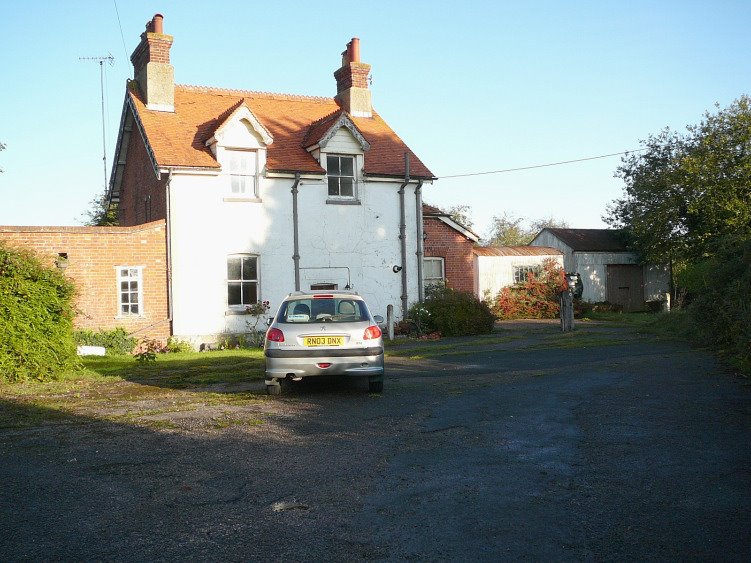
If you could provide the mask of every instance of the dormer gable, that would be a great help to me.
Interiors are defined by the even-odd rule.
[[[338,111],[312,124],[309,128],[302,143],[304,148],[309,152],[320,150],[325,152],[328,146],[338,140],[341,141],[343,135],[349,140],[352,145],[359,148],[359,152],[367,152],[370,148],[370,144],[349,115],[343,111]]]
[[[245,149],[264,149],[273,143],[273,138],[269,131],[262,125],[260,121],[247,106],[242,99],[237,107],[217,126],[211,138],[204,143],[210,148],[216,157],[218,146]]]

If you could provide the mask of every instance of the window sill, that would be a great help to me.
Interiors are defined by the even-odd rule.
[[[225,311],[224,315],[227,316],[240,316],[244,315],[255,316],[264,316],[265,314],[258,315],[254,315],[244,309],[229,309]]]
[[[327,199],[325,204],[340,205],[361,205],[361,201],[354,199]]]
[[[145,318],[145,315],[141,314],[131,314],[129,315],[119,315],[114,317],[114,319],[119,320],[136,320]]]
[[[262,199],[257,197],[224,197],[223,200],[225,202],[243,202],[258,203],[262,203]]]

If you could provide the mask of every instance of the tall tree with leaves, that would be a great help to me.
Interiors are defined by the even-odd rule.
[[[471,215],[472,211],[470,206],[466,204],[458,204],[449,208],[448,213],[452,219],[461,225],[471,230],[473,226],[473,221]]]
[[[666,129],[642,142],[645,150],[625,156],[615,175],[625,180],[624,196],[610,205],[605,220],[612,226],[628,230],[636,247],[650,260],[679,259],[694,260],[713,255],[726,245],[737,245],[751,236],[751,99],[745,96],[713,114],[707,112],[700,124],[689,126],[685,135]]]
[[[529,244],[534,238],[543,228],[550,227],[566,228],[569,225],[564,221],[550,217],[529,221],[529,225],[526,219],[505,212],[501,215],[497,215],[492,218],[489,232],[486,238],[490,246],[523,246]]]

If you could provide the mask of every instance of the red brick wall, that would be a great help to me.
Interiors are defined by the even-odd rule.
[[[423,223],[423,229],[427,237],[424,242],[424,257],[440,257],[444,259],[445,276],[447,286],[458,291],[475,292],[474,256],[472,252],[473,242],[437,218],[425,217]]]
[[[78,292],[76,303],[78,312],[74,322],[76,327],[95,330],[121,327],[138,337],[147,336],[164,341],[171,333],[168,319],[167,288],[166,224],[162,220],[135,227],[24,227],[0,226],[0,240],[10,247],[25,247],[35,251],[51,265],[61,252],[68,255],[68,265],[64,272],[76,285]],[[119,317],[119,292],[116,266],[142,266],[143,317]]]
[[[130,136],[126,156],[126,163],[120,190],[119,215],[119,224],[123,226],[137,225],[166,218],[166,177],[159,181],[157,177],[141,136],[134,123],[134,129]]]

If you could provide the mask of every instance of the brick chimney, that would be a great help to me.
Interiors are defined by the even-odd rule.
[[[335,98],[344,110],[357,117],[372,117],[372,110],[371,93],[368,88],[368,77],[371,65],[360,62],[360,51],[359,38],[353,38],[347,45],[346,49],[342,54],[342,66],[333,73],[337,83],[337,94]]]
[[[131,61],[134,68],[134,78],[138,84],[148,109],[159,111],[174,112],[174,69],[170,62],[169,52],[174,38],[163,33],[163,15],[156,14],[146,25],[146,31],[141,34],[141,40],[131,56]]]

